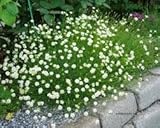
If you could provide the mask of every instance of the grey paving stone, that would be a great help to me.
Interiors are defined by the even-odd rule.
[[[137,109],[137,107],[134,95],[132,93],[128,93],[128,95],[124,97],[123,97],[117,101],[111,101],[107,102],[105,106],[100,105],[96,107],[98,111],[97,112],[99,115],[101,119],[102,127],[105,128],[121,128],[126,122],[132,118],[132,116],[136,113]]]
[[[160,75],[160,68],[158,67],[159,68],[155,68],[149,71],[151,72],[151,73],[156,75]]]
[[[135,128],[134,125],[130,124],[128,124],[123,127],[124,128]]]
[[[132,88],[133,91],[138,95],[138,99],[139,109],[142,110],[144,109],[156,101],[160,99],[160,77],[158,76],[154,76],[150,75],[152,76],[147,76],[143,79],[145,80],[141,82],[141,86],[139,88],[137,87]]]
[[[137,128],[160,128],[160,104],[157,104],[153,105],[153,106],[149,108],[145,111],[141,113],[137,116],[135,117],[134,121],[133,121],[136,127]]]
[[[83,117],[76,122],[74,123],[67,124],[59,128],[101,128],[100,125],[99,119],[95,117],[89,116],[85,117]]]

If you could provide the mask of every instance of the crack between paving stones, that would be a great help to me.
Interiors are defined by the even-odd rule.
[[[137,112],[144,112],[145,111],[153,105],[159,102],[160,102],[160,99],[157,100],[152,103],[145,108],[141,110],[140,110],[139,106],[139,102],[138,101],[139,97],[137,93],[130,89],[127,89],[125,90],[134,94],[137,106]]]
[[[135,122],[131,122],[126,124],[127,125],[132,125],[134,127],[132,128],[137,128],[135,124],[133,123]],[[122,128],[126,127],[125,126],[125,125],[121,127]]]
[[[156,104],[160,102],[160,99],[159,99],[155,101],[145,108],[139,111],[140,112],[144,112],[151,107]]]
[[[134,113],[134,114],[127,122],[122,125],[122,128],[124,128],[124,126],[130,123],[131,122],[132,122],[131,125],[133,122],[132,121],[137,114],[139,112]]]
[[[130,89],[126,89],[126,91],[132,93],[134,95],[137,108],[137,112],[139,112],[140,111],[139,106],[139,101],[138,103],[139,98],[138,94],[132,90]]]
[[[134,96],[137,108],[136,112],[135,112],[131,118],[125,123],[123,124],[121,128],[125,128],[123,127],[129,123],[129,122],[133,122],[132,121],[139,111],[139,107],[138,98],[139,100],[138,94],[135,94],[137,93],[131,90],[126,88],[126,90],[124,91],[132,93]]]
[[[96,115],[90,115],[93,117],[98,118],[99,122],[100,128],[103,128],[102,120],[100,116],[101,115],[97,113]]]
[[[100,117],[100,115],[98,115],[99,122],[100,124],[100,128],[103,128],[102,121]]]
[[[130,123],[132,124],[134,128],[137,128],[135,124],[133,123],[135,122]]]
[[[122,128],[124,128],[124,126],[128,124],[130,122],[132,122],[133,125],[133,122],[132,121],[139,111],[139,105],[138,100],[139,98],[137,93],[130,89],[126,89],[125,91],[132,93],[134,95],[137,108],[136,113],[134,113],[134,114],[127,122],[122,125]],[[134,125],[133,126],[136,128]]]

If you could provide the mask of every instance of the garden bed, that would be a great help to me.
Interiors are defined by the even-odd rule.
[[[106,15],[101,14],[97,9],[93,8],[93,12],[89,15],[83,14],[78,17],[74,17],[71,13],[61,12],[65,19],[63,22],[57,22],[56,26],[50,26],[46,24],[32,25],[33,21],[29,24],[25,24],[24,27],[29,31],[23,31],[16,36],[11,47],[7,44],[3,44],[0,50],[6,53],[0,52],[2,63],[0,66],[0,88],[1,92],[0,97],[0,114],[3,119],[11,120],[15,112],[24,106],[27,106],[27,109],[23,110],[18,114],[16,116],[18,120],[23,116],[29,120],[33,115],[32,108],[43,108],[47,106],[47,110],[42,111],[40,118],[46,122],[46,117],[49,116],[48,122],[56,120],[54,114],[56,115],[57,110],[59,115],[58,120],[65,120],[78,118],[81,112],[84,116],[88,116],[89,112],[86,108],[92,104],[97,105],[99,98],[112,98],[116,101],[120,97],[125,95],[124,91],[128,88],[128,83],[134,79],[139,77],[151,68],[159,65],[160,59],[160,41],[159,30],[156,30],[155,26],[150,27],[152,23],[151,18],[147,15],[140,17],[132,14],[127,18],[123,18],[118,21]],[[128,101],[135,99],[134,95],[130,93],[125,105]],[[130,104],[126,109],[130,110],[134,106],[135,101]],[[19,121],[21,126],[25,122]],[[132,114],[136,113],[136,109],[133,110]],[[56,111],[47,112],[49,109]],[[96,114],[97,110],[92,109]],[[36,125],[35,121],[32,125]],[[29,116],[25,116],[26,113]]]

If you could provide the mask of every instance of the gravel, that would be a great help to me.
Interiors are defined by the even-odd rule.
[[[70,118],[65,118],[64,116],[64,112],[62,111],[54,110],[56,109],[50,110],[46,107],[41,108],[36,108],[28,109],[27,107],[23,107],[23,109],[22,109],[16,113],[15,114],[14,118],[10,121],[2,120],[0,120],[0,127],[3,128],[55,128],[55,126],[59,126],[65,124],[65,123],[74,122],[81,117],[81,116],[84,111],[82,110],[81,112],[77,113],[76,114],[74,119]]]

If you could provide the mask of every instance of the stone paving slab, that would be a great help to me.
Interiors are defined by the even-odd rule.
[[[102,126],[102,128],[120,128],[135,114],[137,110],[137,106],[135,98],[133,94],[132,93],[128,93],[128,95],[124,97],[117,101],[111,101],[107,102],[105,106],[99,105],[97,108],[98,111],[97,112],[99,115],[101,120]]]
[[[139,87],[136,86],[131,89],[131,90],[135,92],[137,96],[137,100],[139,105],[139,110],[143,110],[144,109],[153,103],[158,100],[160,100],[160,77],[158,76],[149,75],[149,76],[144,77],[144,81],[141,82],[141,86]]]
[[[160,104],[156,104],[154,105],[146,110],[146,111],[143,112],[138,114],[135,118],[133,122],[136,127],[137,128],[160,128]]]
[[[124,128],[135,128],[134,125],[130,124],[128,124],[123,127]]]
[[[60,128],[102,128],[100,126],[100,122],[98,118],[90,116],[86,116],[88,117],[83,117],[76,122],[75,123],[67,124],[63,126],[59,127]]]
[[[151,72],[151,73],[156,75],[160,75],[160,68],[158,67],[159,68],[155,68],[149,71]]]

